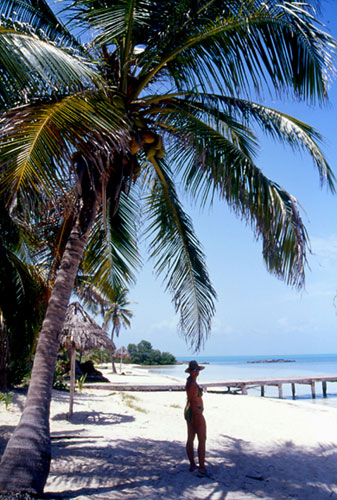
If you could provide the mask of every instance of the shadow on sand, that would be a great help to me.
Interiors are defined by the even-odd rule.
[[[0,428],[0,460],[8,441],[10,437],[14,431],[15,427],[15,425],[1,425]]]
[[[199,478],[196,474],[188,471],[184,444],[175,442],[144,440],[130,441],[117,439],[101,442],[89,438],[84,448],[75,442],[59,442],[53,446],[53,462],[45,497],[49,499],[74,498],[80,496],[89,496],[94,499],[133,499],[146,498],[150,500],[158,499],[181,500],[210,499],[208,500],[268,498],[272,500],[291,499],[304,500],[308,498],[318,500],[337,497],[337,450],[328,446],[307,450],[294,446],[291,442],[282,444],[263,454],[251,448],[250,443],[221,434],[217,450],[208,451],[208,468],[212,478]]]
[[[121,414],[91,411],[77,411],[68,419],[67,413],[60,413],[53,416],[52,420],[69,420],[72,424],[77,425],[86,425],[90,424],[95,425],[111,425],[134,421],[134,417]]]

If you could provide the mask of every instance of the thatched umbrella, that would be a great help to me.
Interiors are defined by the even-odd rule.
[[[131,359],[131,357],[126,347],[122,346],[122,347],[118,349],[115,353],[115,356],[120,358],[120,372],[122,372],[122,363],[123,359]]]
[[[104,330],[89,316],[78,302],[73,302],[68,307],[65,321],[61,336],[61,345],[65,348],[71,351],[71,365],[70,388],[70,395],[69,418],[73,413],[73,403],[75,387],[75,371],[76,349],[82,352],[87,352],[102,346],[112,352],[116,349],[115,345],[109,338]]]

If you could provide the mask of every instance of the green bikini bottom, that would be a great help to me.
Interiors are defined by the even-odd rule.
[[[190,423],[192,422],[192,408],[189,402],[188,402],[185,407],[184,412],[184,417],[187,422]],[[203,407],[199,406],[196,407],[202,411],[203,411]]]

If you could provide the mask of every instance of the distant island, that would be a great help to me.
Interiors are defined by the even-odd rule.
[[[283,363],[296,362],[296,360],[280,359],[268,359],[264,360],[256,360],[248,361],[246,362],[252,364],[261,363]]]

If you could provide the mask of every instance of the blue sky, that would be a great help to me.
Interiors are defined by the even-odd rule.
[[[260,156],[257,162],[266,174],[294,195],[303,207],[302,215],[310,236],[312,252],[308,259],[311,270],[307,270],[305,290],[300,293],[268,274],[262,259],[261,242],[255,240],[252,231],[231,212],[224,203],[217,203],[213,208],[202,213],[196,208],[185,207],[193,219],[195,230],[203,245],[211,278],[218,295],[217,308],[210,337],[200,355],[250,355],[318,353],[337,353],[337,318],[333,300],[337,290],[337,195],[331,195],[326,188],[321,189],[318,176],[310,158],[303,154],[295,153],[283,146],[263,139]],[[181,356],[192,356],[191,351],[185,341],[177,334],[177,318],[170,300],[159,280],[153,277],[151,263],[146,263],[139,276],[137,284],[130,292],[131,309],[135,312],[130,330],[122,330],[116,342],[118,346],[136,343],[143,339],[150,341],[155,348]],[[332,84],[330,92],[330,106],[326,108],[312,107],[290,101],[277,102],[267,101],[269,105],[291,114],[315,127],[324,137],[324,152],[337,176],[337,79]],[[323,16],[330,32],[337,37],[337,0],[328,0],[323,3]]]
[[[268,274],[262,258],[260,241],[256,241],[251,230],[232,213],[224,203],[216,203],[212,209],[202,212],[185,204],[186,211],[192,216],[195,229],[206,255],[209,273],[218,295],[217,308],[211,333],[200,355],[247,355],[337,353],[337,318],[333,300],[337,290],[337,225],[335,221],[337,210],[337,195],[331,195],[325,187],[321,190],[318,175],[313,166],[311,159],[276,143],[263,140],[257,163],[267,175],[295,196],[303,207],[302,216],[310,236],[312,255],[308,255],[310,268],[306,274],[306,289],[300,293]],[[154,279],[151,263],[146,263],[146,254],[142,253],[145,264],[135,287],[130,290],[129,298],[134,315],[130,329],[122,331],[116,341],[118,347],[146,339],[156,348],[180,356],[193,356],[188,344],[178,335],[177,328],[178,320],[169,296],[159,280]],[[312,107],[285,99],[281,102],[265,102],[314,126],[323,136],[325,141],[323,149],[337,177],[337,78],[332,84],[330,92],[330,106],[324,108]],[[323,0],[322,16],[329,31],[337,38],[337,0]]]

